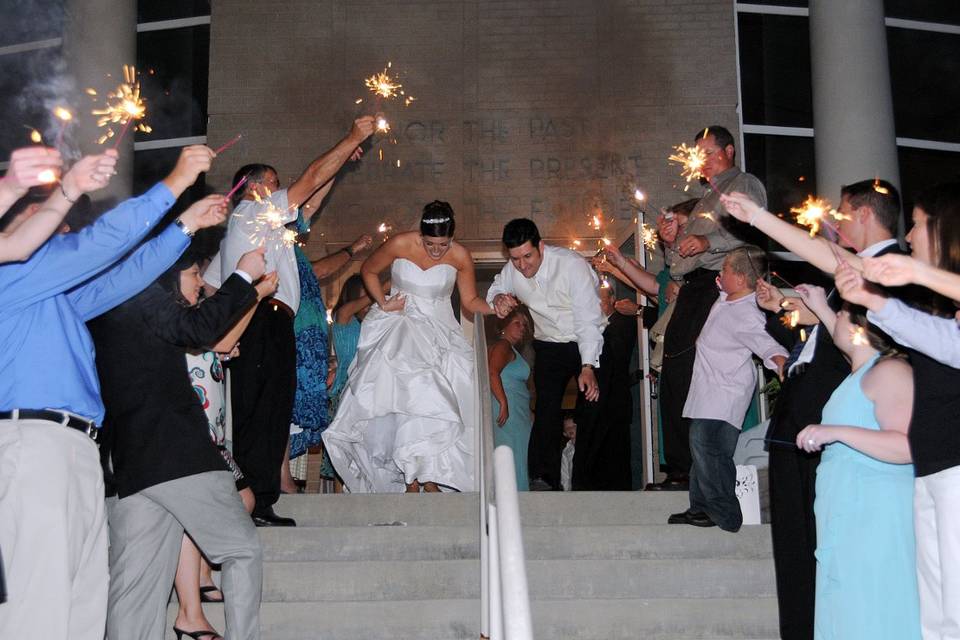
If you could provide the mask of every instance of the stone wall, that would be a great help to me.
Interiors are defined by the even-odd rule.
[[[385,221],[398,230],[413,228],[423,204],[433,199],[449,200],[458,214],[458,238],[476,249],[496,250],[503,223],[516,216],[532,216],[546,237],[565,244],[574,238],[597,238],[587,221],[597,212],[607,220],[603,235],[623,236],[635,219],[632,192],[639,185],[658,207],[687,198],[677,171],[665,162],[672,145],[691,139],[700,126],[722,124],[737,132],[737,95],[733,3],[727,0],[323,0],[213,0],[208,140],[215,146],[241,132],[245,137],[211,174],[209,183],[223,189],[240,163],[260,161],[277,165],[284,184],[342,135],[356,115],[375,106],[362,81],[391,62],[416,101],[407,108],[393,101],[381,105],[398,143],[383,140],[341,176],[309,241],[308,252],[316,257]]]

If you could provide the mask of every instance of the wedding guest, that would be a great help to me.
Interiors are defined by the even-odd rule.
[[[0,367],[6,374],[0,380],[0,468],[8,471],[0,477],[0,543],[6,558],[8,602],[0,608],[0,637],[9,638],[38,637],[101,640],[104,634],[108,588],[107,535],[103,477],[95,442],[104,414],[95,368],[93,342],[84,323],[131,297],[168,268],[187,245],[194,230],[222,221],[222,216],[207,216],[192,208],[150,242],[134,249],[201,172],[209,170],[214,153],[204,146],[185,147],[172,173],[142,196],[126,200],[79,233],[54,235],[25,261],[0,265]],[[90,165],[75,164],[77,182],[67,174],[53,197],[74,200],[83,192],[104,188],[113,172],[112,163]]]
[[[507,446],[513,452],[517,486],[518,491],[526,491],[530,488],[527,461],[532,421],[530,413],[530,396],[527,384],[531,369],[520,352],[532,335],[533,321],[526,307],[519,305],[499,322],[499,338],[488,347],[488,364],[492,402],[492,411],[497,427],[494,431],[494,446]]]
[[[601,313],[597,289],[599,280],[587,261],[574,251],[544,243],[534,222],[521,217],[509,222],[503,230],[503,241],[510,258],[488,290],[487,299],[494,307],[499,318],[506,317],[519,302],[526,305],[534,319],[534,383],[536,394],[534,422],[530,440],[529,463],[532,490],[558,490],[561,449],[561,405],[566,388],[571,378],[575,378],[584,403],[580,405],[578,420],[581,432],[589,428],[599,395],[596,373],[603,345],[602,331],[606,321]]]

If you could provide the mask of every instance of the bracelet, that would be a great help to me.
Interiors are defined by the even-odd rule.
[[[755,227],[755,221],[762,211],[762,209],[758,209],[754,214],[750,216],[748,222],[751,227]]]
[[[64,198],[71,204],[76,203],[77,199],[71,199],[67,194],[63,186],[62,182],[59,183],[59,188]]]
[[[354,255],[354,251],[353,253],[351,246],[348,245],[341,250],[345,252],[346,252],[351,259]]]

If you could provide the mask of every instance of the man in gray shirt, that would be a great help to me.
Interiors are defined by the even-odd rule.
[[[664,457],[669,468],[667,480],[649,489],[686,490],[688,473],[691,463],[688,438],[689,420],[682,418],[682,411],[690,384],[695,353],[695,343],[712,305],[718,295],[715,279],[728,252],[745,243],[737,231],[744,226],[729,215],[719,200],[719,193],[742,192],[762,206],[766,206],[766,189],[755,176],[741,171],[735,164],[734,139],[728,130],[720,126],[711,126],[699,131],[695,137],[696,145],[706,157],[701,174],[709,183],[707,191],[694,208],[685,227],[681,229],[675,219],[659,218],[660,237],[673,245],[665,250],[666,263],[670,270],[671,278],[681,286],[675,305],[675,310],[665,333],[663,365],[660,380],[660,403],[662,415]]]

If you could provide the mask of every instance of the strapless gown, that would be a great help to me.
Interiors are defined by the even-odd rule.
[[[403,311],[386,313],[375,304],[362,322],[356,354],[334,419],[322,436],[334,467],[350,492],[402,492],[411,481],[434,482],[450,490],[474,491],[474,356],[452,311],[451,296],[458,270],[442,263],[424,271],[408,259],[398,258],[391,264],[392,295],[403,295],[406,300]]]

